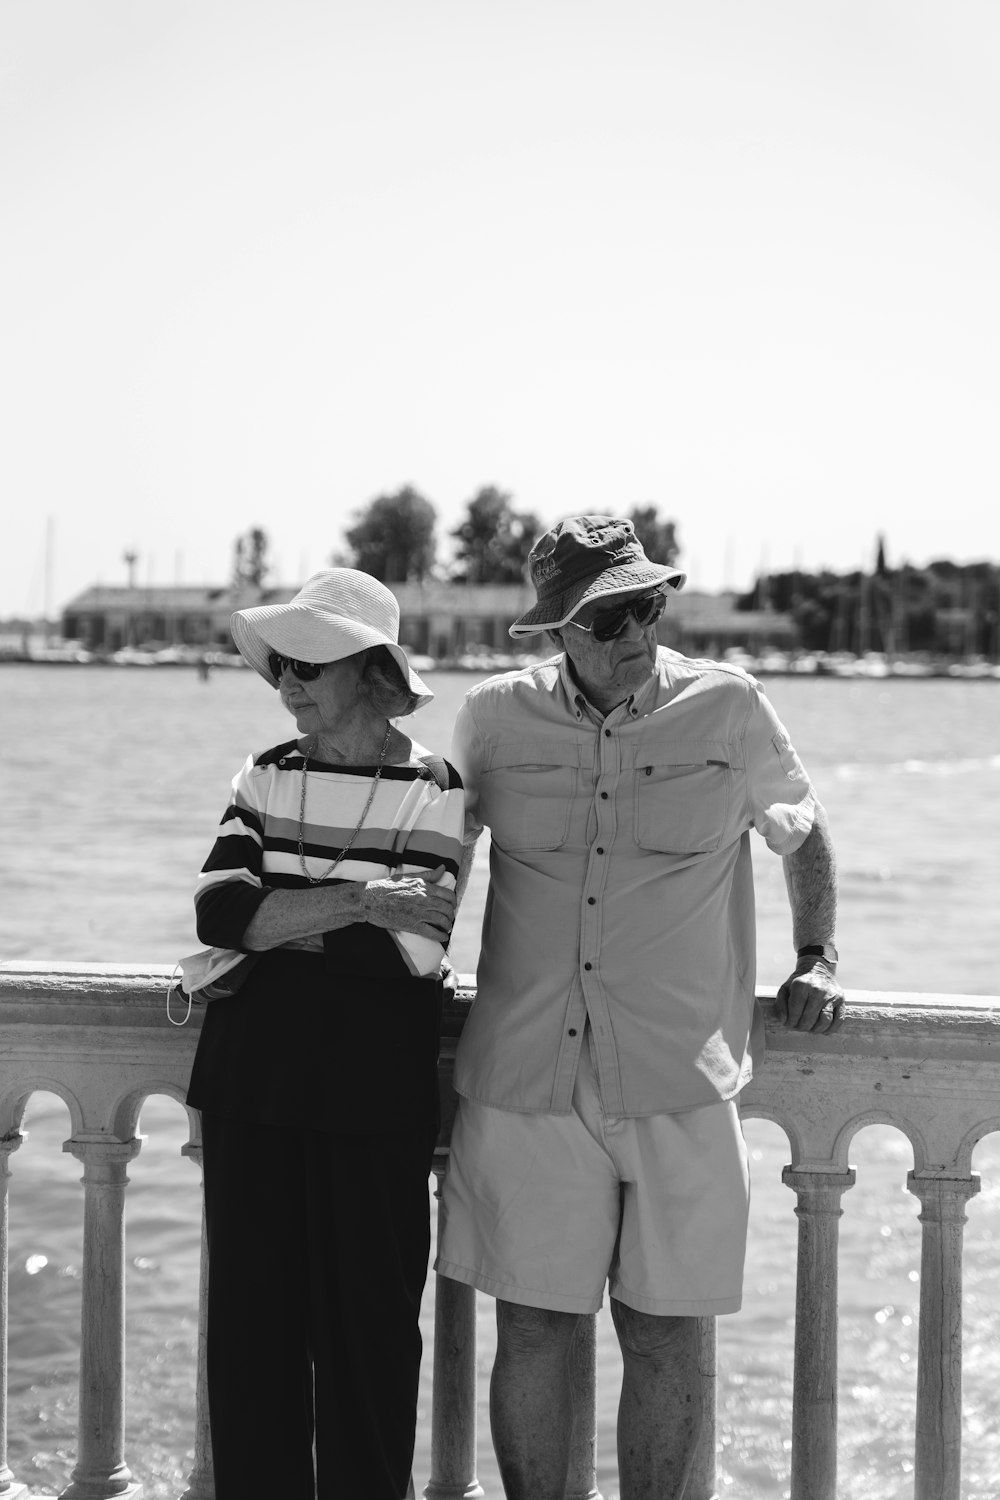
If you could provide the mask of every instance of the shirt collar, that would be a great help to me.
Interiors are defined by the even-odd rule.
[[[567,655],[563,652],[559,666],[559,682],[567,704],[574,718],[579,722],[588,717],[601,724],[607,716],[591,704],[573,675]],[[640,689],[611,712],[617,712],[623,705],[629,719],[634,720],[642,716],[653,706],[648,700],[658,692],[663,672],[663,664],[658,655],[657,662],[649,677]]]

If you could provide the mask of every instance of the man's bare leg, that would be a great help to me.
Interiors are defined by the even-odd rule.
[[[498,1348],[492,1377],[490,1406],[493,1443],[507,1500],[563,1500],[567,1478],[572,1415],[569,1354],[579,1315],[519,1305],[497,1299]]]
[[[623,1356],[624,1372],[618,1420],[618,1455],[621,1500],[682,1500],[694,1457],[702,1420],[702,1394],[699,1368],[697,1319],[693,1317],[662,1317],[638,1312],[612,1297],[611,1309]]]

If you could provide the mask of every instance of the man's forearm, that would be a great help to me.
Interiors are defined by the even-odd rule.
[[[783,867],[792,915],[793,943],[796,950],[808,945],[832,942],[836,933],[837,899],[836,861],[825,811],[818,803],[813,827],[804,842],[794,853],[783,857]]]

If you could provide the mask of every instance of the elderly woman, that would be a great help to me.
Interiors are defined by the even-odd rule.
[[[398,643],[398,607],[392,594],[367,574],[340,568],[317,573],[288,604],[240,610],[232,618],[233,637],[249,664],[275,689],[296,722],[299,737],[250,757],[238,775],[195,899],[200,940],[256,956],[239,991],[208,1006],[187,1099],[202,1112],[206,1214],[210,1251],[208,1338],[209,1401],[217,1500],[241,1500],[272,1484],[293,1498],[363,1494],[374,1500],[402,1500],[411,1471],[421,1342],[417,1318],[429,1253],[428,1178],[438,1122],[437,1061],[444,952],[452,927],[464,812],[461,782],[451,767],[410,740],[393,722],[431,699]]]

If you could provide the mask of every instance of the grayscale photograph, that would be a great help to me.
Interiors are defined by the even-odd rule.
[[[1000,10],[988,0],[505,0],[9,0],[0,10],[0,406],[0,676],[4,835],[0,845],[0,1500],[582,1500],[999,1500],[1000,1482],[1000,988],[996,915],[1000,869]]]

